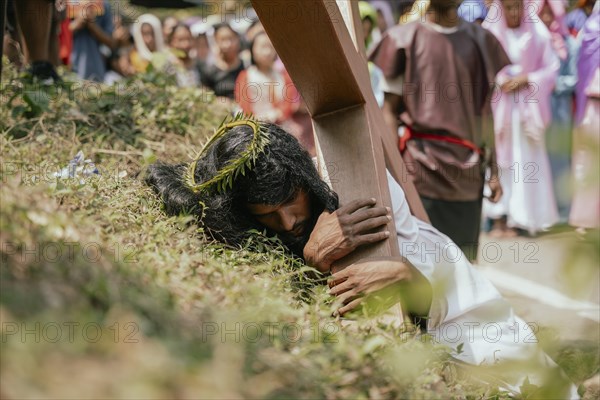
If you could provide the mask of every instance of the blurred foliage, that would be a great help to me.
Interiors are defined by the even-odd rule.
[[[0,213],[0,320],[2,329],[0,387],[0,398],[426,398],[499,399],[511,396],[452,359],[453,350],[434,345],[424,336],[377,319],[360,319],[350,324],[331,317],[336,305],[303,264],[285,255],[279,241],[258,234],[242,248],[231,248],[207,240],[188,217],[167,218],[156,196],[141,181],[144,169],[155,160],[176,161],[187,160],[192,150],[198,148],[230,111],[210,94],[192,88],[179,90],[167,76],[151,71],[115,87],[76,83],[67,75],[62,86],[35,86],[22,79],[12,67],[5,65],[0,93],[1,198]],[[57,180],[54,176],[80,150],[97,164],[101,175],[80,179]],[[594,371],[577,361],[581,380]]]

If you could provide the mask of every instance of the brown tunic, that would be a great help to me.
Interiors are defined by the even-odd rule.
[[[414,131],[446,135],[468,140],[490,153],[494,146],[493,126],[491,122],[490,101],[495,75],[510,62],[499,41],[490,33],[479,26],[461,20],[456,30],[451,33],[440,33],[429,24],[417,21],[391,28],[373,52],[371,58],[382,70],[388,82],[403,77],[402,93],[403,105],[400,116],[401,123],[412,127]],[[450,201],[468,201],[480,199],[482,195],[483,181],[481,157],[464,146],[438,141],[416,139],[410,141],[404,157],[417,189],[422,196]]]

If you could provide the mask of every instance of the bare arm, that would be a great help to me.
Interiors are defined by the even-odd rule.
[[[496,159],[496,152],[493,147],[491,150],[489,167],[490,165],[490,178],[488,182],[489,187],[491,191],[491,194],[488,199],[493,203],[498,203],[503,195],[503,190],[500,181],[498,166]]]
[[[86,27],[86,22],[84,18],[80,17],[72,20],[69,25],[69,30],[72,32],[76,32]]]
[[[114,39],[103,30],[93,21],[88,21],[86,25],[88,29],[94,38],[99,42],[103,44],[112,49],[116,48],[116,43]]]

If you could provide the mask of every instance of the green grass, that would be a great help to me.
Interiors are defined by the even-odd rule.
[[[57,95],[58,88],[40,88],[24,82],[13,69],[5,65],[0,103],[1,157],[0,217],[1,269],[0,320],[2,328],[0,394],[4,398],[369,398],[504,398],[508,394],[474,380],[449,358],[452,352],[417,338],[410,332],[368,318],[346,327],[331,316],[335,306],[323,286],[308,277],[304,265],[286,256],[278,241],[258,234],[242,248],[231,248],[207,240],[189,217],[167,218],[156,196],[143,183],[144,169],[157,159],[176,162],[189,159],[190,153],[204,143],[229,110],[208,94],[189,89],[177,89],[169,78],[155,72],[130,80],[122,91],[96,86],[74,87],[67,94]],[[83,179],[58,180],[52,176],[80,150],[95,162],[102,175]],[[565,355],[578,362],[577,377],[583,380],[597,370],[597,357],[582,363],[580,357]],[[50,92],[54,99],[43,100]]]

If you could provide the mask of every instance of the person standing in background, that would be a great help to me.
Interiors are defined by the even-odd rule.
[[[376,29],[377,17],[377,12],[370,4],[364,1],[359,1],[359,9],[365,41],[365,49],[367,49],[367,54],[369,54],[369,50],[376,47],[377,43],[374,39],[373,33]],[[368,61],[368,67],[372,89],[378,105],[382,109],[384,102],[384,93],[381,88],[381,82],[383,78],[383,74],[380,68],[375,65],[372,61]],[[378,40],[382,40],[380,36]]]
[[[493,201],[499,201],[502,193],[495,167],[494,134],[492,129],[490,104],[492,92],[491,82],[502,68],[510,63],[497,38],[479,26],[460,19],[456,13],[460,1],[431,0],[424,16],[390,29],[371,55],[371,60],[380,67],[384,75],[382,86],[385,96],[383,112],[391,134],[397,140],[399,125],[404,132],[400,140],[400,148],[408,170],[434,227],[450,237],[460,248],[469,260],[477,259],[485,169],[490,165],[491,173],[490,186],[492,190],[490,196]],[[413,19],[422,12],[418,8],[411,11]]]
[[[21,30],[25,47],[24,51],[27,55],[27,60],[31,66],[28,69],[28,73],[31,79],[36,79],[44,83],[56,83],[61,81],[51,61],[55,58],[50,49],[54,47],[49,41],[59,39],[54,33],[53,26],[54,1],[42,0],[24,0],[13,2],[14,10],[14,16],[17,22],[18,28],[13,26],[13,35],[18,36],[19,29]],[[3,35],[3,40],[7,39]],[[1,11],[4,12],[4,6]]]
[[[487,7],[483,0],[463,0],[458,10],[459,17],[469,22],[476,23],[480,25],[482,24],[486,17],[488,12]]]
[[[381,34],[385,33],[388,29],[396,25],[394,14],[392,7],[389,1],[385,0],[370,0],[369,2],[374,9],[376,10],[377,14],[377,26]]]
[[[369,4],[375,12],[373,25],[371,31],[372,38],[371,39],[372,44],[375,45],[380,41],[382,36],[387,30],[395,25],[395,20],[392,8],[388,0],[371,0]],[[367,45],[367,53],[371,48]]]
[[[596,0],[578,0],[576,8],[567,14],[566,22],[568,29],[572,36],[577,37],[579,32],[583,27],[587,19],[591,14],[595,4]]]
[[[559,211],[560,222],[567,223],[571,198],[569,181],[571,174],[570,170],[571,163],[574,91],[577,80],[577,55],[578,47],[575,39],[570,36],[565,21],[565,7],[561,1],[545,0],[535,0],[533,3],[540,18],[550,32],[554,50],[560,61],[560,67],[554,90],[551,97],[552,123],[549,128],[546,137],[546,143],[548,150],[553,177],[554,191]]]
[[[574,135],[574,146],[573,165],[575,188],[569,223],[581,229],[600,228],[600,180],[598,168],[600,155],[600,1],[586,22],[580,34],[581,46],[578,61],[578,81],[576,89],[577,101]]]
[[[103,82],[106,71],[106,60],[111,51],[116,47],[116,43],[112,36],[113,28],[113,24],[111,7],[108,1],[99,1],[90,0],[86,1],[81,1],[75,10],[75,14],[68,28],[73,32],[72,67],[73,71],[82,79],[93,80],[99,82]],[[104,44],[108,49],[105,56],[101,50]]]
[[[513,237],[519,233],[517,229],[524,230],[531,235],[549,228],[559,220],[558,211],[554,195],[551,170],[545,143],[546,130],[552,119],[550,99],[557,79],[560,63],[553,47],[549,31],[539,19],[535,23],[525,11],[523,0],[495,0],[495,6],[502,12],[491,21],[489,17],[482,25],[496,36],[510,57],[511,64],[500,72],[496,79],[501,92],[492,103],[496,138],[496,147],[501,180],[505,195],[499,203],[485,202],[485,215],[493,220],[491,235],[499,237]]]

